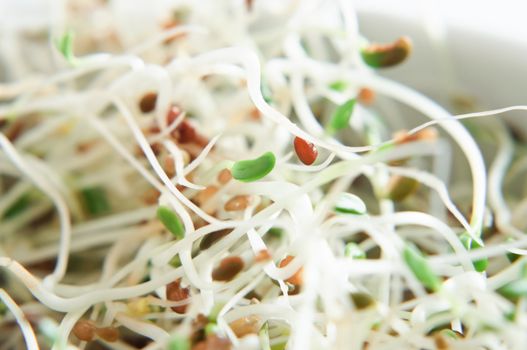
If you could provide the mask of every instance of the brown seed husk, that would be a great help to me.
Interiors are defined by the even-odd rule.
[[[85,341],[90,341],[94,339],[96,327],[95,325],[92,321],[88,320],[79,320],[74,326],[72,331],[75,336],[80,340]]]
[[[233,279],[239,272],[243,270],[244,266],[244,262],[240,257],[236,256],[225,257],[220,263],[219,266],[212,271],[212,279],[216,281],[229,281]]]
[[[181,301],[190,298],[190,288],[183,288],[181,285],[181,279],[179,279],[167,285],[166,292],[167,300],[172,301]],[[176,313],[183,314],[186,312],[188,305],[183,305],[179,306],[174,306],[170,308]]]
[[[251,315],[249,316],[240,318],[230,323],[229,325],[237,337],[241,338],[249,334],[257,334],[260,328],[262,323],[259,317],[255,315]]]
[[[99,337],[108,342],[114,342],[118,340],[119,338],[119,332],[117,328],[113,327],[105,327],[101,328],[96,328],[96,333]]]
[[[142,113],[149,113],[153,111],[155,109],[157,100],[157,94],[154,92],[148,92],[141,98],[139,103],[139,107]]]
[[[238,195],[236,196],[235,196],[225,203],[224,208],[225,211],[238,211],[245,210],[249,205],[250,201],[250,197],[246,195]]]

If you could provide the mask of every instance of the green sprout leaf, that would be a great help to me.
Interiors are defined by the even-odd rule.
[[[346,244],[344,254],[346,257],[350,257],[354,259],[365,259],[366,255],[364,251],[355,243],[351,242]]]
[[[466,232],[460,236],[460,239],[462,243],[467,250],[478,249],[482,247],[478,242],[472,239],[470,235]],[[481,272],[485,271],[488,265],[488,258],[482,258],[484,259],[477,260],[473,262],[473,265],[476,270],[476,271]]]
[[[263,350],[271,350],[271,348],[269,336],[269,327],[268,322],[265,322],[260,329],[258,334],[260,342],[261,348]]]
[[[265,102],[269,104],[273,102],[272,95],[272,93],[270,89],[268,84],[262,79],[261,84],[261,91]]]
[[[217,333],[218,329],[218,327],[216,323],[211,322],[206,325],[204,331],[206,336]]]
[[[334,112],[329,122],[328,128],[330,132],[335,132],[342,129],[346,128],[348,125],[354,109],[357,100],[353,98],[348,100],[343,104],[337,107]]]
[[[405,262],[410,269],[414,275],[424,286],[430,290],[436,292],[441,286],[441,281],[439,277],[435,274],[429,265],[426,259],[416,246],[412,244],[407,244],[403,251],[403,257]]]
[[[167,229],[169,231],[178,239],[182,239],[184,236],[184,227],[176,213],[169,208],[165,206],[160,206],[157,210],[157,217],[163,224]]]
[[[231,171],[233,178],[243,182],[250,182],[258,180],[264,177],[272,171],[275,165],[276,161],[274,154],[271,152],[267,152],[255,159],[238,161],[232,166]]]
[[[508,283],[497,290],[499,294],[512,301],[516,302],[519,298],[527,296],[527,278],[521,278],[521,279]]]
[[[348,85],[346,81],[341,80],[337,80],[329,84],[329,88],[332,90],[340,92],[344,91],[347,87]]]
[[[267,232],[270,236],[274,238],[281,239],[284,235],[285,233],[283,229],[276,227],[271,227]]]
[[[506,256],[509,261],[509,262],[513,263],[514,262],[521,257],[521,255],[513,253],[509,251],[509,252],[506,253]],[[510,237],[507,239],[507,243],[510,243],[515,241],[514,238]]]
[[[99,186],[81,189],[81,194],[85,207],[88,213],[95,216],[104,214],[109,213],[111,209],[110,205],[108,201],[106,192],[104,188]]]
[[[8,309],[7,308],[7,307],[1,299],[0,301],[0,316],[1,316],[5,315]]]
[[[342,193],[338,199],[336,205],[334,209],[336,212],[348,214],[361,215],[365,214],[367,211],[366,206],[362,199],[355,195],[348,193]]]
[[[11,205],[4,213],[2,217],[2,219],[10,219],[15,217],[22,213],[22,212],[28,208],[31,201],[29,195],[28,196],[27,194],[22,196]]]
[[[190,350],[190,344],[189,340],[179,335],[175,334],[174,333],[169,340],[168,345],[168,349],[171,350]]]
[[[208,316],[208,320],[213,323],[215,323],[217,322],[217,318],[220,312],[224,306],[225,304],[221,302],[218,302],[214,304]]]
[[[445,337],[451,339],[455,340],[459,339],[459,337],[455,332],[450,329],[442,329],[439,333]]]
[[[73,39],[74,35],[72,31],[68,31],[63,35],[58,44],[58,48],[66,60],[66,61],[72,65],[74,65],[78,62],[73,52]]]

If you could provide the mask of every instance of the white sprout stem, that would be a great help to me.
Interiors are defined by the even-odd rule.
[[[114,103],[121,113],[135,137],[145,155],[149,161],[153,169],[168,189],[175,197],[179,201],[205,220],[212,223],[214,222],[218,222],[218,220],[206,213],[183,195],[181,193],[170,180],[162,168],[143,134],[134,121],[134,119],[127,107],[118,99],[114,99]],[[181,216],[188,217],[188,213],[184,210],[178,212]]]
[[[507,168],[512,160],[513,152],[513,144],[503,125],[498,121],[492,124],[495,133],[498,140],[498,152],[489,170],[489,179],[488,183],[489,199],[490,205],[494,211],[495,215],[496,225],[499,230],[505,234],[519,238],[523,238],[525,233],[510,224],[511,219],[510,210],[507,205],[503,196],[501,189]]]
[[[205,186],[198,185],[193,183],[189,181],[185,178],[184,166],[183,164],[184,162],[182,154],[178,147],[174,143],[170,141],[164,141],[163,143],[167,149],[171,154],[174,158],[175,164],[175,169],[177,182],[182,185],[194,189],[199,190],[203,190]]]
[[[9,295],[3,288],[0,288],[0,299],[7,307],[11,312],[15,318],[23,334],[27,349],[38,350],[39,346],[35,335],[30,323],[25,316],[23,312]]]
[[[47,282],[52,286],[62,279],[66,271],[69,255],[69,251],[71,236],[71,225],[68,207],[59,192],[54,189],[47,179],[39,175],[37,171],[34,171],[18,152],[8,139],[4,135],[0,133],[0,143],[4,152],[22,173],[27,177],[52,200],[58,212],[61,230],[60,237],[60,248],[57,257],[57,262],[54,270]]]
[[[450,117],[442,119],[438,119],[423,123],[407,132],[409,134],[413,134],[418,132],[430,126],[447,122],[466,119],[485,117],[490,116],[494,116],[512,111],[527,111],[527,106],[521,105],[515,105],[517,106],[512,106],[496,109],[478,112],[469,113],[457,115]]]
[[[115,316],[116,320],[129,329],[137,333],[149,338],[153,340],[159,344],[164,344],[170,336],[168,332],[157,326],[153,324],[137,320],[122,313],[118,312]]]
[[[389,172],[418,180],[420,182],[436,191],[445,206],[468,232],[471,232],[470,226],[463,215],[452,201],[444,182],[433,175],[416,169],[397,167],[386,167]],[[473,238],[480,241],[479,237],[475,236]]]

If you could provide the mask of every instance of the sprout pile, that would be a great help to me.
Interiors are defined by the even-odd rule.
[[[44,1],[31,10],[0,16],[0,349],[95,349],[246,350],[367,349],[527,349],[527,200],[525,182],[527,162],[525,142],[499,117],[512,109],[526,110],[525,106],[454,116],[419,92],[377,74],[412,60],[412,41],[398,32],[391,43],[375,43],[359,34],[356,15],[350,1],[294,0],[189,0],[175,1]],[[405,118],[410,110],[422,119]]]

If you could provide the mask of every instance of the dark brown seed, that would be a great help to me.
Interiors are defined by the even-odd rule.
[[[238,211],[245,210],[248,206],[250,202],[250,197],[246,195],[237,195],[225,203],[224,207],[225,211]]]
[[[239,272],[243,270],[244,266],[244,262],[240,257],[236,256],[225,257],[220,263],[219,266],[212,271],[212,279],[216,281],[229,281],[233,279]]]
[[[215,243],[222,238],[229,234],[233,230],[229,229],[223,229],[225,230],[221,230],[210,233],[203,237],[201,241],[199,246],[200,250],[205,250],[209,248]]]
[[[90,341],[94,339],[96,327],[92,321],[86,320],[79,320],[74,326],[72,331],[73,333],[79,340],[84,341]]]
[[[102,328],[98,328],[96,329],[96,333],[99,337],[108,342],[114,342],[118,340],[119,338],[119,331],[114,327],[104,327]]]
[[[157,93],[153,92],[147,92],[141,99],[139,103],[139,107],[142,113],[149,113],[153,111],[155,109],[156,105],[157,97]]]
[[[364,105],[372,105],[375,99],[375,92],[372,90],[368,88],[365,87],[360,89],[357,98],[358,101]]]
[[[318,153],[316,146],[314,144],[310,143],[303,139],[295,136],[294,143],[294,148],[297,155],[301,162],[307,165],[313,164],[317,157]]]
[[[179,279],[169,284],[168,283],[166,290],[167,300],[172,301],[180,301],[188,299],[190,296],[190,288],[185,288],[181,287],[181,279]],[[176,306],[170,307],[175,312],[181,314],[185,314],[188,305],[182,305],[180,306]]]
[[[299,286],[302,285],[303,281],[303,268],[300,268],[298,271],[286,280],[286,282],[295,286]],[[293,256],[289,255],[280,261],[279,266],[281,268],[287,266],[294,258]]]

